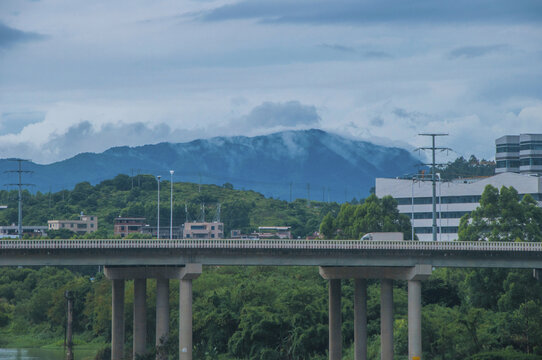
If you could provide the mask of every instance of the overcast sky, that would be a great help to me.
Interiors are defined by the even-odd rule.
[[[179,142],[222,135],[258,135],[285,129],[319,128],[351,137],[411,148],[429,144],[429,139],[416,135],[421,132],[449,132],[438,144],[453,148],[458,155],[494,158],[494,139],[502,135],[526,132],[542,133],[542,0],[293,0],[189,1],[167,0],[41,0],[0,0],[0,157],[24,157],[40,163],[54,162],[85,151],[99,152],[116,145],[139,145],[166,141]]]

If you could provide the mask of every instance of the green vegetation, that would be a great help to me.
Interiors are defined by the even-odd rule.
[[[468,160],[461,156],[454,161],[445,165],[437,171],[441,174],[441,178],[445,181],[460,178],[491,176],[494,175],[496,165],[494,161],[480,160],[473,155],[472,154]]]
[[[381,199],[377,198],[373,193],[369,197],[357,205],[346,203],[341,206],[339,212],[335,217],[331,211],[324,217],[320,227],[320,232],[328,239],[334,238],[343,239],[360,239],[361,236],[369,232],[403,232],[405,239],[411,239],[411,230],[410,220],[408,216],[404,214],[399,214],[397,207],[397,201],[390,196],[386,196]]]
[[[538,242],[542,242],[542,208],[538,207],[536,202],[531,195],[527,194],[520,200],[517,190],[512,187],[502,187],[500,191],[491,185],[487,185],[482,194],[479,207],[470,214],[464,215],[460,222],[458,236],[460,241],[477,241],[481,240],[496,241],[517,241]]]
[[[312,201],[308,203],[303,199],[298,199],[290,203],[282,200],[266,198],[262,195],[253,191],[234,190],[232,184],[225,184],[221,187],[214,185],[201,185],[201,192],[197,183],[174,183],[174,199],[173,212],[174,226],[184,223],[186,218],[195,220],[201,217],[201,205],[205,203],[205,217],[208,221],[216,216],[217,204],[221,203],[221,218],[225,226],[225,234],[229,235],[230,229],[240,229],[247,232],[254,230],[259,226],[291,226],[294,237],[304,237],[318,230],[320,222],[328,212],[338,212],[339,204]],[[73,190],[66,190],[55,193],[40,193],[32,194],[27,191],[23,191],[23,224],[28,225],[46,225],[49,219],[77,219],[81,212],[98,216],[100,230],[85,237],[108,238],[113,237],[113,220],[117,216],[145,217],[148,224],[155,226],[157,218],[157,182],[153,176],[143,175],[132,178],[126,175],[119,175],[113,179],[104,181],[94,187],[87,182],[77,184]],[[2,190],[0,194],[0,204],[8,205],[8,209],[0,210],[0,224],[7,225],[17,222],[17,192]],[[164,180],[161,184],[160,214],[161,226],[169,226],[170,214],[170,183]],[[50,232],[49,236],[57,238],[74,237],[73,233],[59,230]]]
[[[327,282],[320,277],[316,267],[206,267],[194,284],[194,323],[195,359],[210,360],[326,359],[328,328]],[[542,285],[533,278],[531,270],[482,269],[437,269],[423,287],[423,342],[424,358],[437,360],[458,359],[482,360],[505,359],[529,360],[542,359]],[[96,359],[110,359],[108,345],[111,334],[111,283],[94,267],[0,268],[0,347],[61,346],[64,337],[65,307],[64,291],[68,289],[75,293],[75,343],[96,348]],[[235,228],[250,231],[259,225],[291,225],[296,236],[304,237],[319,229],[326,237],[355,238],[372,231],[402,231],[408,240],[410,232],[409,218],[398,214],[395,201],[387,197],[379,199],[373,195],[357,204],[343,204],[296,201],[291,203],[266,198],[254,192],[234,190],[230,183],[223,186],[202,186],[200,193],[196,184],[175,183],[174,215],[178,222],[184,221],[186,203],[190,217],[197,217],[202,201],[206,204],[207,218],[213,218],[217,202],[222,204],[222,218],[228,231]],[[145,216],[151,225],[156,221],[156,180],[148,175],[135,178],[133,189],[131,178],[120,175],[98,185],[78,184],[74,190],[51,194],[24,194],[25,224],[43,224],[48,219],[69,217],[82,211],[99,216],[101,230],[92,236],[111,237],[113,218],[117,216]],[[529,198],[519,199],[513,189],[487,189],[484,194],[481,208],[462,220],[462,235],[473,241],[487,235],[489,239],[540,241],[541,212]],[[398,359],[407,359],[407,283],[397,280],[394,290],[395,316],[395,351]],[[368,283],[368,339],[369,359],[379,358],[379,334],[380,286],[378,281],[371,279]],[[353,285],[351,281],[343,281],[343,318],[344,360],[353,360]],[[157,349],[173,359],[178,359],[178,281],[171,281],[170,295],[172,332],[170,340]],[[126,353],[130,354],[132,325],[133,282],[126,282]],[[1,191],[0,201],[11,207],[0,212],[0,223],[16,222],[16,197],[13,192]],[[150,279],[147,286],[148,340],[154,339],[155,281]],[[164,191],[161,208],[164,225],[169,225],[169,191]],[[154,359],[156,349],[149,348],[149,354],[141,359]],[[163,183],[163,188],[169,190],[169,183]],[[67,234],[51,233],[61,238]],[[517,234],[529,233],[527,239]]]

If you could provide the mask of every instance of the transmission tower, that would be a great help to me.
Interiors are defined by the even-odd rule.
[[[18,233],[19,239],[22,239],[23,234],[22,225],[22,186],[31,186],[35,184],[26,184],[22,183],[22,173],[32,173],[32,171],[22,170],[22,162],[29,161],[24,159],[16,158],[12,158],[8,161],[18,161],[18,169],[14,170],[6,171],[6,173],[18,173],[18,183],[5,184],[11,186],[18,186]]]
[[[421,133],[420,136],[432,136],[432,147],[421,147],[415,150],[432,150],[432,162],[429,164],[422,164],[425,165],[431,165],[432,196],[432,240],[437,242],[437,235],[436,212],[436,166],[444,164],[436,164],[436,151],[449,151],[453,149],[445,147],[435,147],[435,140],[437,136],[448,136],[448,134],[440,133]]]

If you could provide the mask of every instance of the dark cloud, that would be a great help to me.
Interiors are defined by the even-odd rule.
[[[500,51],[507,46],[500,44],[484,46],[470,46],[460,47],[453,50],[449,53],[449,58],[453,59],[460,58],[472,58],[479,57],[495,52]]]
[[[375,126],[376,127],[382,127],[384,124],[384,120],[380,117],[376,117],[371,120],[371,125]]]
[[[342,52],[353,53],[357,51],[354,48],[338,44],[327,44],[323,43],[325,44],[320,44],[321,47]]]
[[[321,119],[318,114],[315,106],[304,105],[297,101],[287,101],[289,102],[281,103],[265,102],[255,108],[247,115],[241,121],[254,128],[261,128],[279,126],[313,125],[319,123]]]
[[[16,29],[10,27],[0,22],[0,49],[8,48],[18,43],[26,42],[31,41],[37,41],[42,40],[46,38],[45,36],[37,33],[30,32],[26,32]]]
[[[416,122],[421,121],[426,121],[431,119],[431,115],[424,113],[416,111],[409,111],[405,109],[401,108],[395,108],[392,112],[393,114],[399,118],[412,120]]]
[[[133,123],[108,123],[99,128],[94,127],[89,121],[83,121],[70,127],[65,133],[53,135],[43,148],[55,154],[57,158],[67,158],[83,152],[99,152],[115,146],[135,146],[143,144],[149,144],[167,141],[177,141],[181,139],[184,134],[177,130],[172,130],[168,125],[163,123],[152,126],[139,122]]]
[[[303,23],[326,24],[336,23],[421,22],[523,22],[527,21],[538,22],[542,19],[542,2],[538,0],[482,0],[478,1],[464,0],[414,0],[410,1],[398,0],[338,0],[334,1],[322,0],[300,0],[296,1],[278,0],[265,0],[257,1],[246,0],[233,4],[225,5],[200,14],[198,18],[204,21],[219,21],[239,19],[255,19],[259,21],[271,23]]]
[[[3,113],[0,118],[0,135],[13,134],[17,134],[21,132],[27,125],[38,123],[43,121],[45,117],[45,113],[41,112],[15,112],[13,113]]]

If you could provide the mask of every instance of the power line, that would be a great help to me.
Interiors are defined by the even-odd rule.
[[[432,164],[423,164],[426,165],[431,165],[432,195],[432,235],[433,241],[437,241],[437,235],[436,212],[436,165],[436,151],[450,151],[450,148],[440,147],[435,147],[435,138],[439,136],[448,136],[448,134],[440,133],[421,133],[420,136],[432,136],[432,147],[421,147],[415,150],[432,150]]]
[[[22,173],[32,173],[32,171],[22,170],[22,161],[30,161],[24,159],[16,158],[12,158],[8,161],[18,161],[18,169],[16,170],[4,171],[7,173],[18,173],[18,183],[13,184],[5,184],[8,185],[14,185],[12,186],[18,185],[18,233],[19,239],[22,239],[23,234],[22,227],[22,186],[32,186],[35,184],[22,184]]]

